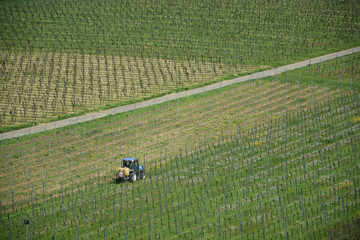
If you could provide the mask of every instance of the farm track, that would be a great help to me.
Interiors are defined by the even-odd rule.
[[[119,107],[107,110],[62,120],[51,123],[43,124],[25,129],[18,130],[5,133],[2,134],[2,139],[8,139],[23,136],[28,134],[37,133],[62,127],[67,126],[105,117],[117,113],[121,113],[162,103],[173,100],[175,100],[204,92],[215,90],[229,85],[252,80],[271,76],[310,65],[334,59],[338,57],[345,56],[353,53],[360,52],[360,47],[353,48],[318,57],[283,66],[273,69],[264,71],[241,77],[225,81],[199,88],[181,92],[172,94],[142,102]]]

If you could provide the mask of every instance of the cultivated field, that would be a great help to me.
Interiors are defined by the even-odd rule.
[[[0,81],[1,85],[0,118],[1,131],[28,126],[41,122],[124,104],[167,93],[203,85],[270,67],[277,66],[303,59],[359,45],[359,19],[360,5],[357,0],[347,1],[280,1],[276,0],[266,1],[253,0],[247,1],[218,0],[212,1],[176,1],[172,0],[150,1],[74,1],[52,0],[48,1],[2,1],[0,12]]]
[[[11,139],[1,139],[0,162],[0,239],[24,239],[26,234],[24,220],[29,219],[28,239],[291,239],[358,239],[360,235],[360,167],[359,163],[360,123],[360,52],[267,78],[260,78],[164,103],[53,130]],[[172,0],[38,0],[0,1],[0,132],[16,129],[136,102],[229,79],[360,45],[360,5],[358,0],[337,1],[243,0],[180,1]],[[138,157],[146,170],[146,180],[114,184],[113,177],[123,157]]]
[[[336,64],[347,62],[344,66],[357,66],[352,60],[357,61],[357,54],[284,74],[273,78],[261,79],[159,105],[35,135],[2,141],[1,161],[1,203],[2,235],[6,238],[21,238],[25,233],[22,219],[31,218],[30,233],[34,239],[47,238],[68,238],[72,239],[111,238],[194,238],[246,239],[277,238],[281,239],[306,238],[354,238],[360,232],[357,225],[359,210],[359,154],[358,147],[360,132],[359,91],[353,88],[359,79],[358,72],[349,70],[337,71],[325,68]],[[147,179],[136,183],[113,184],[111,177],[124,156],[138,156],[147,170]],[[324,83],[323,72],[328,76]]]
[[[166,93],[177,91],[198,85],[208,84],[215,81],[222,80],[224,76],[235,73],[242,74],[252,72],[258,69],[253,66],[237,66],[225,64],[188,61],[180,61],[146,58],[115,56],[110,57],[74,54],[41,54],[15,53],[8,55],[2,54],[2,60],[5,64],[1,76],[4,80],[0,94],[4,97],[0,100],[1,112],[1,126],[12,126],[16,123],[29,123],[66,114],[75,113],[79,111],[87,111],[119,103],[130,102],[136,99],[144,99]]]

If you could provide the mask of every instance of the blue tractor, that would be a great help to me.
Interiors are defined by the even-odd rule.
[[[145,170],[143,166],[139,164],[139,160],[136,158],[124,158],[122,162],[122,167],[118,167],[116,175],[115,178],[115,182],[128,181],[134,182],[138,179],[145,179]]]

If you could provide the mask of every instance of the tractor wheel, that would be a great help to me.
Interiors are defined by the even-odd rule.
[[[141,180],[145,179],[146,175],[145,177],[145,172],[141,172],[140,177],[140,179],[143,179]]]
[[[131,182],[135,182],[137,178],[136,175],[136,173],[131,173],[130,176],[130,180]]]

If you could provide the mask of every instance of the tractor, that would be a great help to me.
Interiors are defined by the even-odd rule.
[[[122,167],[119,167],[116,174],[115,179],[115,183],[123,181],[128,181],[135,182],[138,178],[141,179],[145,179],[145,170],[143,166],[139,164],[139,160],[136,158],[124,158],[122,162]]]

